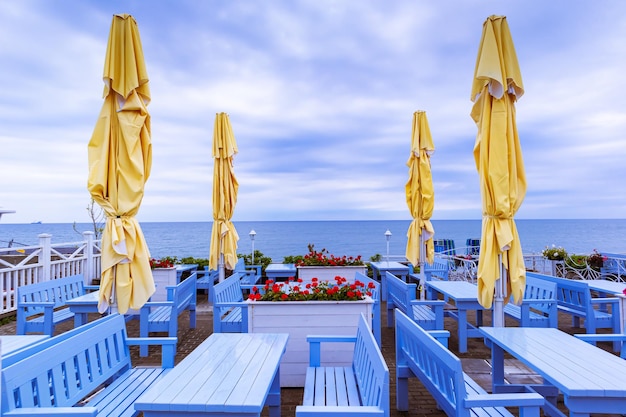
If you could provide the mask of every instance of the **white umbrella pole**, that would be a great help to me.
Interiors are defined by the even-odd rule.
[[[223,242],[223,237],[221,237],[220,240],[220,245],[219,252],[220,256],[219,257],[218,268],[218,272],[219,282],[223,282],[225,279],[225,273],[224,260],[223,247],[222,240]]]
[[[493,327],[504,327],[504,314],[503,310],[504,302],[504,291],[506,283],[506,272],[502,260],[502,254],[498,254],[499,272],[499,279],[496,280],[495,291],[494,305],[493,314]]]
[[[424,268],[425,266],[425,254],[426,254],[424,238],[424,231],[422,230],[420,234],[420,248],[419,263],[420,271],[419,275],[420,295],[420,299],[423,300],[425,299],[425,287],[426,281]]]

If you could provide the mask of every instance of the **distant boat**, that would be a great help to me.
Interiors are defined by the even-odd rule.
[[[32,224],[42,224],[42,221],[34,221],[32,222],[30,223]]]

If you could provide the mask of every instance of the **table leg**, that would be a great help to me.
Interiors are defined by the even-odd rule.
[[[466,353],[467,351],[468,325],[467,320],[467,310],[458,307],[458,327],[459,349],[459,353]]]
[[[74,323],[75,321],[74,327],[78,327],[87,323],[88,319],[88,313],[76,312],[74,316]]]
[[[280,376],[280,366],[276,371],[273,382],[272,382],[268,396],[266,400],[266,405],[269,406],[269,413],[270,417],[281,417],[281,399]]]
[[[476,327],[480,327],[483,326],[483,310],[478,309],[477,311],[476,309],[476,323],[477,323]]]
[[[380,281],[381,283],[381,297],[382,301],[386,301],[387,299],[387,291],[386,274],[383,274],[385,273],[379,275],[378,271],[375,269],[373,269],[373,279],[376,281]],[[380,275],[380,280],[379,278]]]
[[[495,344],[490,341],[486,342],[491,348],[492,383],[492,392],[496,394],[498,387],[504,385],[504,352],[502,348]]]

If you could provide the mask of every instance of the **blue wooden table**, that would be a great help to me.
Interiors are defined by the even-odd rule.
[[[545,379],[544,388],[556,388],[563,394],[564,404],[570,411],[570,417],[587,417],[592,413],[623,414],[626,410],[626,360],[596,347],[554,328],[483,327],[479,330],[484,335],[486,343],[492,348],[493,392],[510,392],[514,386],[504,383],[504,352],[508,352]],[[553,415],[561,415],[558,410],[548,410]],[[557,398],[552,398],[550,404],[554,405]]]
[[[265,274],[268,279],[275,280],[279,278],[283,278],[296,277],[297,269],[294,264],[270,263],[265,270]]]
[[[463,353],[467,352],[467,339],[470,337],[482,337],[477,328],[483,324],[483,312],[485,309],[478,301],[477,292],[478,294],[477,286],[471,283],[464,281],[426,281],[427,299],[438,299],[438,294],[443,295],[446,299],[454,301],[457,311],[446,310],[446,314],[451,317],[457,320],[458,326],[459,352]],[[476,310],[476,321],[475,325],[467,321],[467,311]]]
[[[382,301],[387,301],[387,289],[385,273],[389,272],[406,282],[410,271],[407,265],[397,262],[380,261],[382,262],[370,262],[369,264],[373,273],[372,278],[377,281],[381,282]]]
[[[98,305],[99,291],[96,291],[89,293],[67,300],[66,303],[69,308],[74,314],[74,323],[75,327],[88,323],[88,314],[98,312]]]
[[[177,283],[179,283],[181,279],[184,272],[192,272],[197,271],[198,267],[198,264],[177,264],[176,266],[175,264],[177,276]]]
[[[143,413],[144,417],[161,416],[260,416],[264,406],[269,404],[269,414],[273,417],[280,417],[280,390],[279,365],[287,344],[288,334],[254,333],[214,333],[188,355],[158,383],[148,389],[135,403],[135,409]]]
[[[6,336],[0,336],[0,350],[1,356],[3,356],[38,342],[45,339],[50,337],[47,335],[8,335]]]
[[[587,280],[582,282],[587,283],[591,290],[596,291],[600,293],[602,297],[618,295],[619,294],[623,294],[623,292],[626,288],[626,282],[618,282],[607,280],[601,279],[596,280]]]

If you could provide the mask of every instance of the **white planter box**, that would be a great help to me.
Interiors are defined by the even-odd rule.
[[[303,266],[297,267],[298,273],[298,278],[303,280],[305,282],[310,282],[312,277],[316,277],[322,281],[328,280],[333,283],[336,276],[340,276],[344,277],[349,281],[353,281],[355,277],[356,272],[360,272],[367,276],[367,265],[362,266]]]
[[[177,272],[175,267],[170,268],[156,268],[152,270],[153,279],[156,287],[156,291],[151,298],[151,301],[167,301],[167,293],[166,286],[172,286],[177,285]]]
[[[356,335],[358,321],[361,313],[371,321],[373,301],[368,296],[365,300],[357,301],[283,301],[276,302],[248,301],[248,332],[253,333],[289,333],[289,338],[286,351],[281,361],[280,376],[281,387],[304,387],[306,369],[309,363],[309,347],[305,337],[309,335]],[[322,351],[321,358],[324,365],[345,366],[351,366],[353,355],[353,343],[333,343],[331,347],[322,343]]]

